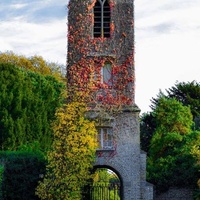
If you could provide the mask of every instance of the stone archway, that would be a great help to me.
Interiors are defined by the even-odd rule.
[[[123,200],[123,182],[121,176],[116,170],[109,166],[101,165],[98,165],[94,166],[94,177],[93,182],[90,187],[89,194],[90,192],[90,195],[89,199],[92,200]]]

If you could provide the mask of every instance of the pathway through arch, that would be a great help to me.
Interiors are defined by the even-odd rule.
[[[97,168],[95,171],[94,175],[93,182],[90,187],[90,200],[122,200],[121,195],[121,183],[120,179],[117,174],[113,171],[107,168]]]

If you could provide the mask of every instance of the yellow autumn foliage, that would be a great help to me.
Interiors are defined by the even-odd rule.
[[[96,136],[97,132],[95,128],[94,122],[92,122],[87,119],[85,119],[84,115],[86,111],[86,107],[83,103],[73,102],[66,105],[62,108],[58,110],[57,114],[57,120],[54,124],[54,139],[51,152],[50,150],[47,157],[48,158],[48,162],[46,174],[44,177],[43,181],[39,182],[39,184],[36,190],[36,194],[42,199],[49,200],[81,200],[81,190],[87,182],[91,177],[89,172],[92,168],[95,157],[95,152],[97,147]]]
[[[18,55],[12,52],[13,51],[8,51],[3,53],[0,52],[0,62],[3,63],[10,63],[15,65],[20,68],[28,70],[39,73],[43,75],[48,75],[52,76],[58,80],[61,81],[65,80],[64,79],[63,75],[62,77],[61,68],[64,67],[56,63],[44,61],[43,57],[36,55],[30,57],[26,57],[22,55]]]

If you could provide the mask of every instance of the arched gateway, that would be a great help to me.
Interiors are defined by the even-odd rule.
[[[90,109],[86,116],[96,121],[96,126],[98,130],[98,138],[99,145],[96,152],[96,161],[93,168],[103,168],[112,169],[117,173],[120,178],[120,199],[127,200],[148,200],[153,199],[153,187],[146,182],[146,155],[140,149],[139,114],[139,109],[135,104],[134,91],[135,82],[134,53],[134,5],[133,0],[70,0],[68,7],[68,51],[67,76],[68,88],[70,91],[70,95],[78,95],[81,100],[85,101]]]

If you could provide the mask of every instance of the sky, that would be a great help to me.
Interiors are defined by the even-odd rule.
[[[151,111],[150,107],[152,97],[156,97],[160,90],[164,91],[174,86],[176,82],[190,82],[194,80],[200,82],[200,0],[135,0],[135,56],[136,90],[135,101],[142,113]],[[65,65],[67,53],[67,6],[68,0],[0,0],[0,52],[11,51],[17,54],[27,56],[39,55],[49,62],[54,62]]]

